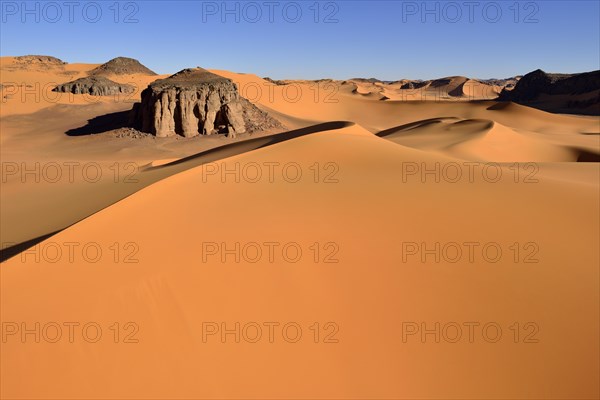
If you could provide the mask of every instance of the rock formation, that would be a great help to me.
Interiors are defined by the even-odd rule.
[[[23,56],[17,56],[13,58],[12,62],[3,63],[2,68],[3,70],[12,71],[21,71],[50,72],[63,75],[68,75],[70,72],[65,71],[65,66],[67,63],[55,57],[42,55],[27,55]]]
[[[514,76],[514,77],[499,79],[494,78],[490,79],[486,79],[480,80],[481,82],[489,85],[498,87],[502,88],[502,90],[506,89],[508,91],[513,89],[522,77],[523,76]]]
[[[109,74],[120,75],[144,74],[147,75],[157,75],[157,74],[143,65],[137,60],[125,57],[117,57],[98,67],[92,70],[89,74],[94,76],[111,75]]]
[[[575,113],[600,115],[600,70],[576,74],[550,74],[538,69],[523,76],[512,90],[503,90],[498,100],[503,101],[511,101],[548,111],[555,112]]]
[[[401,85],[400,89],[419,89],[424,87],[428,85],[429,81],[409,81]]]
[[[103,96],[114,95],[124,93],[131,93],[135,92],[135,86],[118,83],[103,77],[91,76],[89,77],[81,78],[74,81],[62,84],[54,88],[52,91],[77,94],[87,94],[95,96]]]
[[[30,65],[35,64],[58,65],[63,65],[67,64],[67,63],[55,57],[42,55],[26,55],[24,56],[18,56],[14,57],[15,61],[18,63]]]
[[[522,77],[510,93],[503,93],[501,97],[508,97],[512,101],[528,101],[537,99],[541,94],[558,95],[586,93],[595,90],[600,89],[600,70],[598,71],[576,74],[550,74],[538,69]]]
[[[199,68],[184,70],[168,78],[155,81],[141,93],[142,101],[134,106],[131,116],[131,123],[136,129],[162,137],[178,135],[192,137],[201,134],[208,135],[216,133],[226,133],[231,136],[250,131],[283,127],[280,123],[270,117],[248,101],[240,96],[234,83],[230,80]]]

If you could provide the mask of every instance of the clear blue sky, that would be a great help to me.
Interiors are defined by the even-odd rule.
[[[35,2],[0,0],[2,9],[0,42],[2,55],[44,54],[56,56],[68,62],[102,63],[117,56],[134,57],[158,73],[173,73],[184,68],[197,66],[251,73],[274,78],[330,78],[374,77],[386,80],[405,78],[422,79],[459,75],[482,78],[505,77],[526,73],[538,68],[551,72],[582,72],[600,68],[600,14],[599,1],[442,1],[271,1],[267,0],[234,2],[210,1],[72,1],[66,0]]]

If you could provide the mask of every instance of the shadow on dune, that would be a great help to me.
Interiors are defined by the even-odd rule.
[[[584,150],[578,150],[578,155],[577,162],[592,162],[599,163],[600,161],[600,154]]]
[[[116,195],[93,212],[71,221],[60,229],[55,231],[14,245],[0,251],[0,262],[7,260],[50,237],[75,224],[132,195],[145,187],[183,171],[216,161],[304,136],[325,131],[339,130],[354,125],[354,122],[340,121],[334,121],[268,136],[233,143],[206,151],[165,164],[158,166],[149,166],[141,170],[140,174],[136,176],[137,182],[124,184]],[[120,185],[114,183],[110,185]]]
[[[161,165],[147,168],[146,170],[150,170],[163,169],[185,163],[194,162],[198,165],[215,161],[233,156],[293,139],[323,131],[337,130],[354,125],[354,122],[340,121],[334,121],[282,133],[274,135],[247,140],[240,142],[233,143],[215,148],[196,154],[168,163]]]
[[[444,120],[452,119],[456,120],[458,118],[452,117],[437,117],[418,121],[394,127],[379,132],[375,135],[379,137],[384,137],[392,135],[397,133],[401,133],[409,131],[417,128],[440,123]]]
[[[8,259],[20,253],[54,235],[61,230],[46,234],[15,245],[4,248],[0,251],[0,262],[3,262]]]
[[[484,119],[471,118],[473,119],[467,119],[456,122],[449,128],[453,129],[467,127],[475,127],[479,128],[483,131],[488,131],[493,128],[495,121]]]
[[[67,131],[65,135],[72,136],[80,136],[97,134],[120,128],[127,127],[128,125],[128,119],[130,111],[123,111],[104,115],[93,118],[88,121],[87,125]]]
[[[403,146],[419,149],[434,149],[445,151],[464,143],[485,135],[494,127],[494,121],[483,119],[461,119],[454,117],[441,117],[422,120],[384,130],[375,135]]]
[[[520,105],[510,101],[499,101],[494,104],[488,107],[487,110],[494,111],[500,111],[504,110],[509,111],[518,108]]]

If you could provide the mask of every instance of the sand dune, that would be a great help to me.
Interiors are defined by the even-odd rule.
[[[577,161],[579,153],[568,147],[549,143],[533,135],[524,134],[491,120],[475,119],[440,118],[421,121],[380,132],[379,136],[392,140],[396,143],[425,150],[431,150],[462,159],[480,161],[512,162]]]
[[[600,260],[592,249],[598,241],[598,214],[589,214],[598,200],[597,187],[545,179],[534,185],[515,185],[509,178],[499,183],[424,184],[418,180],[401,183],[404,162],[446,162],[450,159],[391,143],[355,125],[339,130],[316,133],[229,158],[220,165],[293,161],[304,167],[332,162],[338,166],[337,183],[315,183],[310,176],[294,185],[282,179],[255,183],[221,180],[199,166],[152,185],[41,243],[95,242],[104,248],[112,243],[137,243],[139,264],[105,262],[92,264],[77,259],[72,263],[35,262],[33,255],[15,257],[2,265],[2,312],[4,321],[95,321],[105,329],[106,338],[91,347],[89,343],[57,344],[41,343],[35,347],[6,346],[2,356],[3,397],[37,397],[51,392],[58,397],[187,397],[289,397],[393,397],[483,397],[493,385],[504,398],[517,391],[538,397],[549,391],[558,395],[585,397],[598,394],[593,377],[598,374],[597,316],[598,312],[597,269],[588,268]],[[515,264],[510,257],[494,264],[403,264],[399,243],[407,241],[468,241],[474,238],[507,243],[536,241],[543,264]],[[495,321],[506,329],[516,321],[534,321],[540,328],[539,343],[515,345],[511,338],[495,344],[479,341],[469,346],[401,341],[402,321],[464,321]],[[307,253],[310,244],[336,242],[338,264],[315,263],[311,254],[296,262],[236,262],[232,255],[222,263],[217,255],[203,263],[202,242],[245,243],[249,241],[261,243],[273,240],[298,243]],[[222,341],[216,336],[201,337],[208,321],[233,325],[254,322],[296,323],[304,329],[303,339],[294,345],[276,336],[272,344],[265,337],[257,343]],[[138,343],[114,344],[108,327],[116,321],[136,323]],[[314,343],[309,325],[335,323],[337,343]],[[590,164],[572,172],[579,175],[584,169],[598,179],[597,168]],[[592,327],[578,333],[578,341],[572,341],[572,326]],[[19,377],[25,375],[37,385],[19,385]],[[576,279],[564,282],[565,264]],[[427,213],[415,213],[423,203],[429,205]],[[43,360],[61,363],[49,370]],[[565,253],[565,242],[576,247]],[[281,381],[282,376],[304,377]],[[570,232],[578,231],[576,243]],[[433,369],[437,379],[428,379]]]
[[[413,82],[405,80],[389,83],[376,82],[376,83],[353,80],[348,81],[357,86],[356,93],[378,95],[382,96],[381,100],[424,101],[458,101],[491,100],[496,99],[502,88],[501,86],[493,85],[464,77],[451,77],[421,82]]]
[[[236,81],[240,92],[289,127],[297,129],[337,120],[353,121],[374,133],[389,131],[397,132],[388,138],[400,144],[457,159],[490,162],[542,162],[594,160],[600,150],[597,118],[555,115],[512,103],[478,102],[427,102],[379,101],[379,94],[356,94],[357,83],[351,82],[337,86],[334,81],[275,84],[251,74],[240,74],[224,71],[211,71]],[[95,97],[93,104],[86,101],[92,96],[70,95],[78,101],[56,104],[23,102],[19,99],[3,105],[2,132],[1,138],[3,162],[32,164],[55,161],[62,162],[98,163],[106,179],[92,185],[83,183],[80,175],[76,184],[62,182],[49,184],[42,183],[31,186],[20,183],[21,174],[9,175],[4,183],[2,211],[3,217],[2,233],[5,243],[21,243],[58,231],[154,181],[150,179],[140,184],[113,185],[115,161],[119,162],[121,176],[133,171],[137,177],[145,165],[162,160],[175,160],[230,143],[223,136],[190,141],[186,140],[158,141],[150,137],[135,139],[91,135],[71,138],[63,133],[78,131],[98,133],[118,126],[118,119],[125,121],[133,99],[117,101],[110,96]],[[79,70],[82,76],[98,66],[85,64],[52,66],[49,72],[36,66],[33,72],[4,58],[3,64],[15,69],[22,79],[42,78],[48,80],[56,77],[56,69]],[[85,196],[88,192],[92,200],[84,202],[67,213],[51,213],[57,207],[75,197]],[[40,207],[37,203],[38,193],[45,193],[46,202]],[[458,87],[468,81],[459,77],[451,81]],[[110,75],[112,80],[124,82],[128,79],[118,75]],[[136,76],[141,82],[161,77]],[[96,120],[91,129],[83,129],[91,120]],[[435,85],[442,85],[447,80],[441,80]],[[402,131],[411,126],[409,133]]]
[[[340,129],[353,123],[340,121],[327,123],[273,135],[249,139],[216,147],[191,156],[169,160],[154,160],[147,165],[126,171],[119,171],[121,175],[115,175],[114,163],[95,163],[101,170],[102,179],[92,182],[83,175],[73,175],[73,181],[64,179],[60,182],[43,182],[29,185],[30,193],[24,192],[21,182],[22,174],[11,174],[4,184],[2,211],[3,216],[2,235],[4,248],[11,247],[57,232],[134,193],[144,187],[172,175],[196,166],[214,162],[219,160],[292,139],[324,130]],[[72,206],[67,210],[60,213],[53,212],[74,199],[72,198],[89,197],[86,202]],[[45,202],[40,205],[37,200],[40,194],[44,194]],[[15,253],[7,250],[1,259],[11,256]]]
[[[0,131],[3,170],[0,203],[2,243],[16,244],[0,267],[0,308],[4,335],[0,360],[1,398],[485,398],[493,387],[497,398],[598,398],[599,312],[600,170],[595,160],[600,153],[599,117],[552,114],[522,105],[488,100],[499,87],[459,76],[428,82],[419,89],[400,89],[408,80],[388,83],[371,80],[271,81],[255,75],[211,70],[237,83],[239,93],[288,127],[286,132],[265,131],[232,139],[219,135],[191,138],[162,138],[123,128],[136,95],[126,102],[107,96],[34,102],[20,92],[38,83],[65,82],[85,76],[99,65],[38,62],[27,66],[13,58],[0,58],[3,82],[18,82],[17,92],[3,86]],[[3,168],[71,162],[97,165],[103,177],[91,184],[78,168],[73,181],[39,181]],[[405,326],[433,329],[436,325],[462,328],[462,336],[452,343],[444,327],[437,343],[434,334],[406,336]],[[112,75],[107,78],[120,83],[135,82],[142,87],[164,76]],[[426,251],[437,245],[457,244],[462,250],[459,260]],[[501,338],[494,342],[481,332],[489,324],[502,328]],[[31,333],[22,340],[21,328],[33,329],[40,322],[40,344]],[[494,260],[480,249],[491,243],[502,251]],[[476,242],[475,260],[469,260],[463,244]],[[54,344],[48,339],[59,324],[63,337]],[[446,93],[433,101],[423,101],[422,94]],[[477,323],[473,342],[465,323]],[[70,343],[67,325],[72,322],[75,334]],[[92,341],[98,326],[103,336]],[[407,253],[407,244],[420,251]],[[303,336],[294,338],[298,326]]]

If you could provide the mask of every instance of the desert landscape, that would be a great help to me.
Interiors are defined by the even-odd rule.
[[[488,79],[463,76],[388,81],[371,78],[274,79],[256,71],[243,73],[188,64],[162,75],[140,59],[118,54],[102,63],[60,59],[53,55],[1,55],[0,60],[1,253],[0,276],[0,399],[10,399],[597,399],[600,392],[600,69],[582,72],[530,70],[511,77]]]

